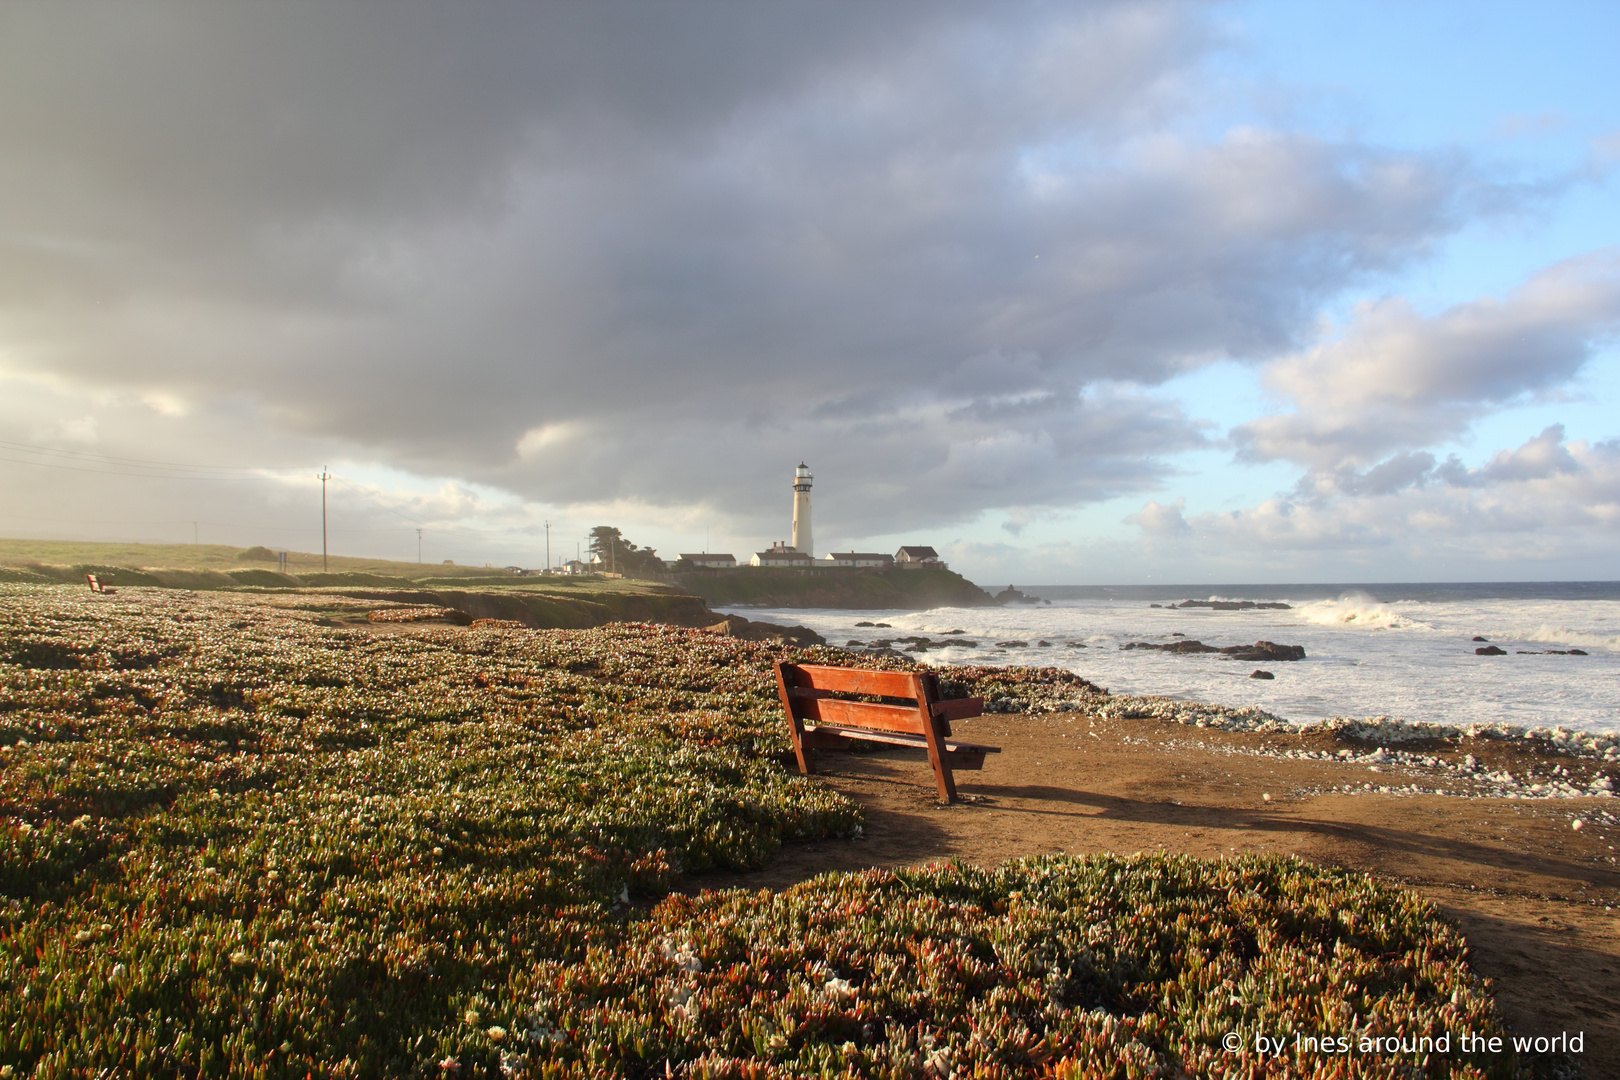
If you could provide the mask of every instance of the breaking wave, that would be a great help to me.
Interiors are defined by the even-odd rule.
[[[1620,636],[1611,636],[1570,629],[1566,627],[1543,624],[1536,628],[1514,636],[1520,641],[1548,644],[1559,644],[1590,649],[1600,649],[1612,652],[1620,652]]]
[[[1339,627],[1359,627],[1373,629],[1410,628],[1429,629],[1429,624],[1412,618],[1394,609],[1396,605],[1383,603],[1364,593],[1346,595],[1336,600],[1325,600],[1303,605],[1297,609],[1300,618],[1313,625]]]

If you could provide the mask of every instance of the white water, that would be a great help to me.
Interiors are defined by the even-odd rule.
[[[1063,597],[1064,590],[1027,590],[1052,595],[1051,605],[880,612],[800,609],[735,609],[749,619],[810,626],[837,646],[924,634],[936,642],[950,629],[977,646],[930,650],[917,657],[933,664],[1052,665],[1070,669],[1117,693],[1155,695],[1234,706],[1253,705],[1292,721],[1377,716],[1452,724],[1506,723],[1530,727],[1564,726],[1585,731],[1620,731],[1620,599],[1473,597],[1409,600],[1355,593],[1329,598],[1293,600],[1276,592],[1248,596],[1229,588],[1220,599],[1277,599],[1294,603],[1290,610],[1221,611],[1150,607],[1146,597]],[[1218,648],[1263,640],[1305,647],[1308,659],[1298,662],[1241,663],[1217,654],[1173,654],[1119,648],[1129,641],[1171,642],[1177,632]],[[1505,657],[1476,656],[1476,634],[1509,652]],[[1586,649],[1587,656],[1547,655],[1545,649]],[[1257,667],[1274,673],[1274,681],[1248,678]],[[888,622],[892,628],[857,628],[858,621]],[[1190,589],[1174,598],[1211,599]],[[1024,641],[1026,648],[997,648],[1005,641]]]

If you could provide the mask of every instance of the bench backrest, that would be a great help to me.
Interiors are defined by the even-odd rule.
[[[778,666],[784,707],[795,720],[922,735],[926,734],[931,705],[940,699],[937,678],[931,673],[894,672],[783,663]],[[900,705],[841,700],[833,696],[839,693],[911,700],[914,704]],[[948,722],[940,733],[949,734]]]
[[[95,574],[86,574],[86,578],[91,592],[102,592],[103,588],[99,580]]]

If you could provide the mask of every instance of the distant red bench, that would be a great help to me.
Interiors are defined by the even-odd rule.
[[[848,749],[853,741],[870,741],[926,750],[942,802],[957,801],[953,770],[980,770],[986,753],[1000,753],[1000,748],[951,739],[950,721],[982,715],[982,698],[943,700],[936,675],[930,672],[899,672],[781,663],[775,665],[779,692],[790,726],[790,733],[801,774],[809,775],[813,770],[808,751],[818,749]],[[912,705],[883,704],[838,698],[838,694],[910,700]]]
[[[116,593],[116,589],[108,587],[103,585],[95,574],[87,572],[86,577],[90,589],[93,593],[109,595]]]

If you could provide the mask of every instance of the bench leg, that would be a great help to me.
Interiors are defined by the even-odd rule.
[[[946,803],[955,803],[957,795],[952,770],[951,754],[944,749],[942,736],[930,725],[928,729],[927,748],[929,763],[935,774],[940,800]]]
[[[780,698],[790,725],[790,738],[801,775],[809,775],[814,771],[805,744],[805,732],[802,720],[794,712],[783,670],[783,664],[780,662],[775,665],[775,672]]]

